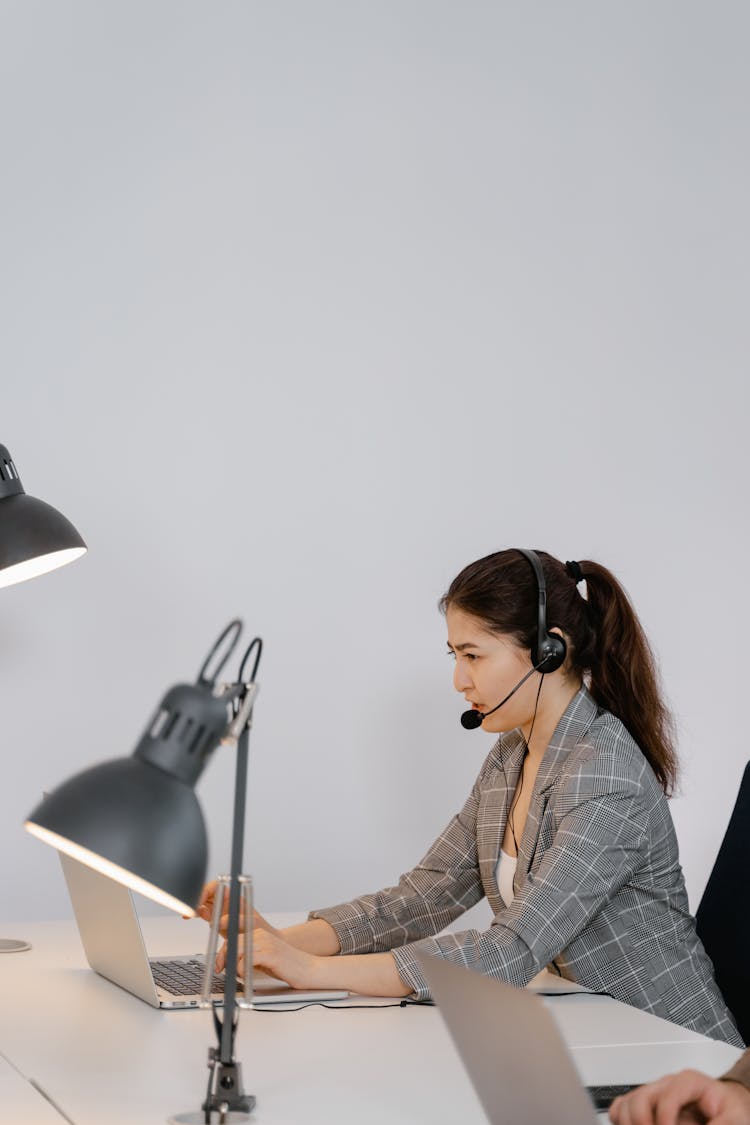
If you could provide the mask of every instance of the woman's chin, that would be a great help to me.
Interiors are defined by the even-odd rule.
[[[507,733],[515,729],[517,724],[510,721],[508,717],[493,714],[486,717],[481,724],[481,729],[487,733],[498,734],[496,735]]]

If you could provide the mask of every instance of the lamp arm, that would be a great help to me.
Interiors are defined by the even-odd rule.
[[[211,1122],[213,1112],[219,1113],[219,1120],[226,1120],[225,1113],[230,1110],[250,1112],[255,1104],[255,1098],[245,1093],[242,1078],[241,1066],[235,1059],[235,1039],[238,1020],[237,986],[240,910],[240,878],[242,873],[248,766],[249,731],[252,724],[252,704],[257,693],[257,684],[251,682],[241,685],[225,685],[225,695],[232,698],[234,715],[223,741],[226,745],[236,744],[236,760],[229,893],[229,907],[226,949],[223,1013],[220,1018],[216,1006],[212,1012],[219,1046],[209,1049],[209,1085],[203,1108],[205,1122]],[[252,972],[252,965],[245,966],[245,972]]]
[[[249,730],[252,712],[251,708],[237,741],[232,842],[230,875],[229,909],[225,971],[224,1004],[220,1041],[220,1062],[225,1065],[234,1062],[234,1041],[236,1024],[235,1013],[239,940],[240,902],[240,883],[239,878],[242,873],[248,763]],[[245,972],[252,972],[252,966],[245,966]]]

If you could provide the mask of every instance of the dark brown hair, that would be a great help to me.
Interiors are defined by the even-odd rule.
[[[547,630],[557,627],[569,638],[566,664],[585,678],[594,701],[620,719],[643,752],[667,795],[673,791],[677,775],[673,719],[662,697],[655,659],[626,591],[608,569],[594,561],[580,561],[580,570],[586,583],[586,599],[562,562],[543,551],[537,551],[547,585]],[[511,636],[525,648],[531,649],[537,644],[538,590],[534,572],[527,559],[516,550],[512,549],[491,554],[467,566],[453,581],[439,604],[443,612],[452,606],[479,619],[491,632]]]

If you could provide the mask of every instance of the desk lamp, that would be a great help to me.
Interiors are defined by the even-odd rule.
[[[180,914],[194,916],[206,878],[207,840],[203,814],[193,789],[210,757],[220,744],[237,746],[231,866],[229,879],[229,910],[223,1015],[211,1004],[218,1046],[209,1050],[209,1086],[201,1114],[184,1114],[169,1120],[211,1123],[215,1112],[220,1122],[246,1121],[256,1099],[244,1093],[240,1064],[235,1061],[234,1044],[238,1016],[237,977],[241,890],[249,881],[240,874],[243,849],[249,729],[257,686],[255,678],[263,644],[257,636],[245,651],[236,682],[217,683],[218,674],[236,645],[243,625],[235,618],[213,645],[194,684],[177,684],[166,693],[131,756],[98,764],[67,780],[43,800],[24,823],[28,831],[59,850]],[[246,948],[245,998],[249,1003],[251,972],[249,949],[251,922],[248,910],[244,925]],[[256,658],[248,681],[243,680],[245,666],[253,652]],[[222,645],[226,647],[212,673],[207,670]],[[206,970],[208,976],[214,968],[210,961]]]
[[[11,455],[6,447],[0,443],[0,587],[8,586],[57,568],[81,556],[86,550],[86,545],[74,526],[57,510],[44,502],[26,494]],[[29,942],[12,939],[0,939],[0,952],[19,952],[30,948]]]

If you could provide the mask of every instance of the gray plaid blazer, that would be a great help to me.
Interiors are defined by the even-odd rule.
[[[566,978],[711,1037],[742,1046],[742,1040],[714,980],[712,966],[698,938],[688,904],[675,834],[666,798],[642,752],[616,717],[598,708],[585,686],[574,697],[554,732],[537,775],[519,851],[512,905],[505,907],[494,876],[509,807],[520,773],[526,745],[519,729],[501,735],[488,756],[466,802],[419,863],[395,886],[310,915],[327,920],[337,932],[343,955],[392,950],[400,976],[420,1000],[430,993],[413,955],[417,952],[436,955],[522,987],[547,964]],[[495,916],[489,929],[435,935],[485,895]]]

